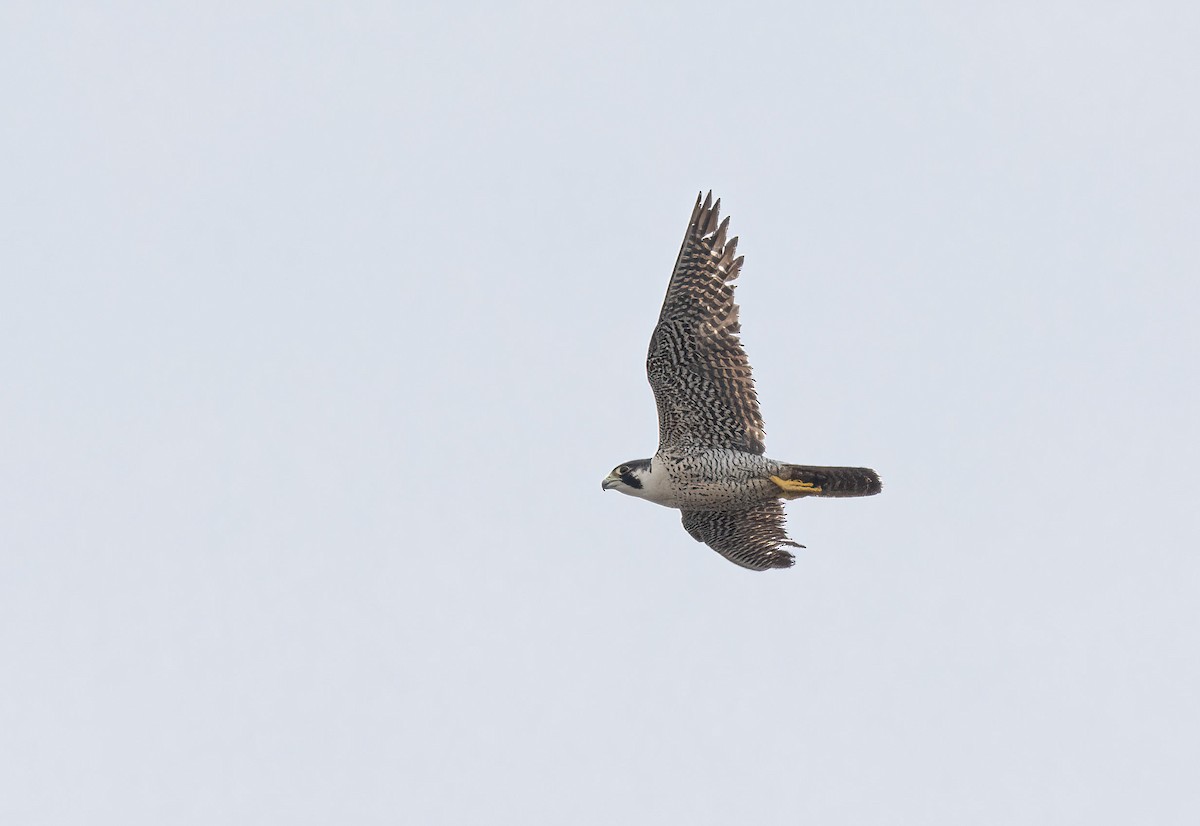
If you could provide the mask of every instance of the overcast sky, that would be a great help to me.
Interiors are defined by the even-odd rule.
[[[0,510],[0,821],[9,824],[1157,824],[1200,823],[1200,381],[1200,106],[1200,13],[1192,3],[461,4],[5,4],[0,14]],[[646,347],[697,190],[719,195],[746,260],[737,295],[774,459],[874,466],[886,482],[881,497],[789,503],[790,534],[805,546],[793,570],[747,573],[690,539],[675,512],[599,489],[613,465],[655,451],[656,415],[643,367]]]

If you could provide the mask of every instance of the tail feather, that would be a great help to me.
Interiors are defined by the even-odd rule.
[[[786,481],[797,481],[813,486],[813,491],[802,495],[825,497],[858,497],[879,494],[882,486],[878,474],[873,469],[857,467],[830,467],[784,464],[778,474],[780,478]]]

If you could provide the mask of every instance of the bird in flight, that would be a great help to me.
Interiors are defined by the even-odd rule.
[[[618,465],[602,482],[602,490],[611,489],[682,511],[682,525],[689,534],[739,566],[753,570],[792,567],[795,558],[786,547],[803,547],[788,538],[781,501],[807,497],[852,497],[879,494],[882,485],[876,472],[868,468],[810,466],[782,462],[765,457],[764,430],[749,362],[739,339],[738,307],[732,293],[744,259],[736,255],[737,237],[727,239],[729,218],[719,222],[720,199],[713,203],[711,190],[703,200],[698,196],[651,340],[647,360],[647,374],[657,403],[660,445],[652,458],[631,460]]]

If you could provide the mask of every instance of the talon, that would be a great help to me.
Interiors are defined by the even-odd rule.
[[[811,494],[818,494],[822,492],[822,488],[813,483],[796,480],[785,480],[777,476],[772,475],[768,478],[781,489],[785,498],[792,499]]]

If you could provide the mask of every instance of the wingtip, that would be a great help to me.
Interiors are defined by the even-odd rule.
[[[795,566],[795,557],[792,553],[779,549],[770,561],[770,569],[787,569]]]

